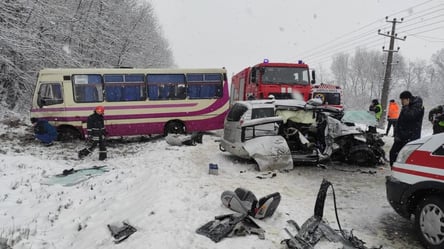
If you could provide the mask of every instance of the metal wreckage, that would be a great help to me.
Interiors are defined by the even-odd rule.
[[[272,216],[280,203],[281,197],[280,193],[276,192],[263,197],[258,200],[252,192],[246,189],[238,188],[234,191],[224,191],[221,196],[221,200],[224,206],[236,212],[237,213],[216,216],[214,220],[207,223],[196,230],[196,233],[206,236],[216,243],[227,237],[240,236],[255,234],[261,239],[265,239],[265,231],[253,219],[263,219]],[[344,249],[381,249],[382,246],[369,248],[365,246],[365,242],[353,235],[352,231],[349,232],[341,228],[337,212],[336,203],[336,199],[333,186],[329,181],[323,179],[317,197],[314,210],[314,215],[308,219],[301,227],[293,220],[286,221],[290,224],[297,230],[297,234],[293,235],[286,227],[285,230],[291,238],[280,241],[289,249],[314,249],[317,243],[322,240],[326,240],[333,243],[341,243]],[[339,230],[332,229],[323,218],[324,207],[328,189],[330,187],[332,188],[336,218]]]
[[[338,161],[360,166],[374,166],[386,162],[385,153],[382,147],[384,143],[381,135],[367,132],[362,129],[362,125],[377,126],[376,117],[367,111],[347,111],[322,105],[316,98],[307,102],[290,100],[274,100],[275,117],[268,117],[251,120],[241,123],[237,141],[231,142],[230,146],[234,146],[238,148],[229,150],[223,146],[227,143],[222,138],[221,151],[227,151],[242,157],[247,156],[255,160],[260,171],[279,169],[290,169],[299,164],[321,164],[329,160]],[[224,133],[233,133],[225,127]],[[268,128],[268,132],[263,131]]]
[[[305,221],[301,227],[293,220],[286,221],[290,224],[294,226],[297,231],[297,234],[293,235],[285,228],[286,232],[289,234],[290,238],[282,241],[281,243],[286,245],[290,249],[313,249],[318,242],[322,239],[325,239],[331,242],[342,244],[342,249],[381,249],[383,246],[369,248],[365,246],[365,242],[353,235],[352,231],[348,232],[341,227],[337,212],[335,192],[332,184],[325,179],[323,179],[315,202],[314,215]],[[324,207],[328,189],[331,186],[333,192],[335,215],[339,230],[336,230],[330,227],[327,222],[323,218]]]

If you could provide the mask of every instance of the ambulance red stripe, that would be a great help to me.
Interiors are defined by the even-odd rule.
[[[433,156],[430,151],[426,151],[416,150],[409,156],[405,163],[408,164],[412,164],[427,167],[439,169],[444,169],[444,163],[443,165],[444,157],[442,156]]]
[[[405,169],[394,166],[392,167],[392,171],[394,171],[407,174],[419,176],[428,178],[440,180],[444,181],[444,175],[441,175],[429,173],[418,171]]]

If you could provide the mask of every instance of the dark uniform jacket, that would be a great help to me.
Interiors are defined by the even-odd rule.
[[[421,98],[416,96],[412,98],[411,97],[409,105],[402,107],[398,120],[396,127],[396,134],[395,139],[400,141],[407,142],[418,139],[421,137],[422,122],[424,114],[423,102]]]
[[[105,135],[104,118],[103,116],[98,114],[95,112],[89,116],[87,122],[87,128],[88,136],[92,137],[94,139],[102,138]]]
[[[430,110],[429,115],[428,117],[429,121],[433,122],[437,122],[444,121],[444,105],[440,105]]]

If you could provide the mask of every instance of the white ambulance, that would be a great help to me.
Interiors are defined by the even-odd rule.
[[[323,105],[330,106],[337,108],[342,109],[344,108],[343,97],[343,92],[341,87],[337,85],[336,85],[321,83],[322,84],[313,85],[312,87],[311,94],[311,98],[318,98],[322,100]]]
[[[444,249],[444,133],[441,133],[416,140],[408,143],[400,152],[395,163],[393,164],[391,176],[387,176],[386,183],[387,198],[391,205],[397,213],[406,218],[410,219],[413,214],[414,218],[414,227],[418,235],[420,242],[428,249]]]

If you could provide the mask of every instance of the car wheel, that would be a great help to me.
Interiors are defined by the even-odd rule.
[[[417,207],[415,215],[415,229],[419,237],[420,242],[428,249],[433,249],[444,248],[444,199],[440,198],[436,196],[427,196],[421,201]]]
[[[359,166],[374,166],[376,163],[376,157],[375,155],[370,148],[369,149],[367,145],[358,145],[351,149],[348,156],[348,163],[355,164]]]

